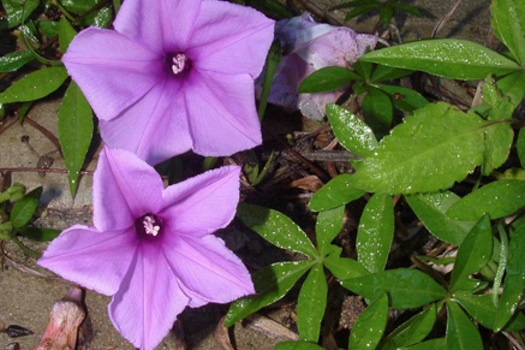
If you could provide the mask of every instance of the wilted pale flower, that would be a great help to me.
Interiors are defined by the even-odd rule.
[[[261,72],[274,32],[274,22],[255,10],[223,1],[207,0],[125,0],[114,23],[115,30],[88,28],[75,36],[62,60],[72,77],[81,88],[99,118],[102,138],[111,147],[130,150],[153,165],[190,149],[204,156],[223,156],[254,147],[261,143],[261,132],[254,101],[254,80]]]
[[[113,296],[109,309],[110,318],[121,334],[140,349],[153,349],[170,330],[177,317],[187,305],[196,308],[209,302],[226,303],[255,291],[248,271],[239,258],[226,248],[222,240],[211,234],[218,229],[224,227],[233,219],[239,199],[239,167],[231,166],[209,171],[180,183],[164,188],[160,177],[153,168],[128,151],[105,149],[101,153],[94,177],[93,195],[94,209],[93,227],[77,225],[69,228],[50,244],[38,263],[67,279],[103,294]]]
[[[276,25],[276,37],[280,40],[284,53],[283,57],[276,71],[269,97],[269,102],[293,110],[299,109],[305,116],[315,119],[323,118],[326,104],[334,102],[344,93],[344,89],[336,91],[313,94],[298,94],[298,88],[300,84],[308,75],[321,68],[329,66],[335,66],[348,67],[353,63],[368,49],[375,47],[377,40],[376,36],[364,34],[357,34],[350,28],[315,23],[311,16],[306,13],[301,16],[279,21]]]

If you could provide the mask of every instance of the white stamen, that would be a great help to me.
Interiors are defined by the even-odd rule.
[[[144,217],[143,224],[144,229],[146,234],[157,236],[160,230],[160,226],[159,225],[155,225],[155,219],[148,215]]]
[[[181,53],[178,53],[174,55],[172,59],[172,63],[173,63],[171,67],[174,74],[176,75],[183,71],[185,67],[187,58],[185,54]]]

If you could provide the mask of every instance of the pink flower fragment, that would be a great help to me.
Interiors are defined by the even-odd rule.
[[[234,217],[239,198],[239,167],[229,166],[209,171],[180,183],[164,188],[161,179],[153,168],[128,151],[107,149],[102,150],[94,177],[94,227],[76,225],[66,230],[50,244],[38,263],[65,278],[100,293],[113,296],[108,308],[111,320],[120,333],[138,348],[149,350],[158,345],[186,306],[198,307],[211,302],[226,303],[255,291],[248,271],[239,258],[226,248],[222,240],[211,234],[215,231],[228,225]]]
[[[342,90],[313,94],[298,94],[298,88],[301,82],[309,75],[321,68],[329,66],[337,66],[349,68],[351,64],[357,61],[358,57],[370,49],[374,48],[377,42],[377,36],[362,34],[357,34],[350,28],[315,23],[313,19],[307,12],[302,15],[286,20],[279,21],[276,25],[276,37],[280,40],[284,53],[283,57],[276,71],[269,97],[269,102],[286,108],[293,111],[298,109],[307,117],[318,120],[324,117],[326,104],[335,102],[346,90]]]
[[[254,80],[261,72],[274,32],[274,22],[255,10],[223,1],[209,0],[125,0],[114,23],[115,31],[90,27],[76,36],[63,57],[63,61],[69,73],[82,90],[100,120],[101,135],[108,146],[132,151],[152,165],[191,149],[204,156],[223,156],[254,147],[261,143],[261,132],[255,106]]]

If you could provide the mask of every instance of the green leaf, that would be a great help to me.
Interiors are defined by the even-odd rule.
[[[364,97],[362,107],[366,122],[376,133],[387,133],[392,122],[393,114],[393,107],[389,96],[382,91],[378,89],[370,87]]]
[[[499,79],[496,84],[498,88],[502,91],[505,96],[509,97],[510,101],[514,106],[518,106],[524,98],[525,94],[525,71],[518,71],[510,74]]]
[[[414,90],[407,88],[399,86],[382,84],[378,84],[377,87],[383,91],[387,92],[390,96],[395,106],[402,111],[411,113],[417,109],[422,108],[429,103],[421,94]]]
[[[36,23],[40,32],[44,34],[47,38],[52,38],[57,35],[58,35],[58,31],[59,23],[55,21],[49,20],[40,20]]]
[[[491,110],[488,119],[491,120],[511,120],[514,109],[514,106],[508,98],[501,93],[495,84],[494,79],[488,77],[482,87],[482,97],[483,103],[489,106]]]
[[[78,15],[82,15],[86,13],[87,11],[91,9],[97,4],[98,0],[62,0],[61,2],[62,4],[68,11]]]
[[[328,104],[326,107],[326,111],[328,119],[332,127],[334,133],[341,145],[351,152],[365,157],[371,154],[373,149],[379,145],[371,128],[356,115],[349,111],[335,104]]]
[[[356,248],[359,262],[371,273],[383,271],[386,265],[392,242],[394,233],[394,211],[393,200],[390,195],[374,194],[370,199],[365,207],[360,219],[356,243]]]
[[[456,302],[450,301],[447,304],[447,309],[448,317],[446,334],[447,344],[447,349],[454,350],[460,350],[483,349],[483,344],[479,333],[477,329],[468,317]]]
[[[88,18],[86,18],[86,23],[91,26],[95,26],[99,28],[108,28],[112,21],[114,17],[113,14],[113,9],[109,6],[105,6],[98,11],[92,16],[88,16]]]
[[[300,341],[296,342],[292,341],[288,341],[286,342],[281,342],[275,345],[275,350],[324,350],[324,348],[316,344],[315,344],[308,342],[302,342]]]
[[[362,14],[374,11],[379,9],[382,4],[377,3],[379,2],[374,1],[373,3],[369,4],[361,5],[355,8],[351,11],[349,12],[345,18],[345,21],[347,21]]]
[[[332,209],[320,212],[318,215],[315,228],[316,234],[316,239],[319,250],[322,256],[326,255],[331,248],[330,244],[334,238],[338,235],[342,228],[344,219],[345,207],[340,205],[339,207]]]
[[[468,279],[470,275],[478,271],[487,264],[492,255],[493,245],[493,240],[490,220],[488,216],[484,215],[472,229],[462,242],[457,255],[455,265],[451,277],[449,289],[451,292],[462,289],[463,285],[463,280]]]
[[[489,215],[491,219],[495,219],[508,216],[525,206],[525,181],[517,180],[498,180],[492,182],[469,194],[464,197],[450,208],[447,213],[450,217],[462,220],[478,220],[485,212]]]
[[[346,68],[335,66],[328,66],[320,69],[311,74],[303,80],[299,87],[299,93],[311,93],[337,90],[350,83],[351,80],[361,80],[360,76]]]
[[[485,142],[484,161],[482,167],[482,174],[486,176],[490,175],[494,169],[498,168],[506,162],[509,155],[513,140],[514,134],[511,125],[508,123],[498,123],[487,129],[485,136]]]
[[[445,289],[426,274],[418,270],[399,268],[376,273],[361,277],[343,280],[342,285],[346,288],[357,294],[361,295],[370,300],[374,300],[384,293],[388,293],[391,303],[391,307],[399,309],[408,309],[420,307],[434,301],[443,299],[447,293]]]
[[[350,335],[348,349],[375,349],[381,339],[385,329],[388,317],[388,298],[386,294],[382,294],[379,298],[373,301],[358,317],[354,326],[352,327]]]
[[[388,335],[379,350],[391,350],[398,349],[419,343],[429,335],[435,323],[437,316],[437,312],[435,304],[431,304],[429,307],[413,316],[398,327]]]
[[[394,194],[403,193],[433,192],[451,187],[455,181],[461,181],[478,165],[483,162],[483,150],[484,132],[482,128],[484,121],[476,115],[471,113],[464,113],[446,103],[429,104],[421,109],[417,110],[413,116],[406,117],[404,123],[397,125],[392,131],[390,135],[385,137],[374,151],[374,154],[365,160],[353,176],[352,183],[355,187],[371,192]]]
[[[319,263],[313,266],[308,275],[299,293],[297,307],[297,325],[299,333],[301,339],[306,341],[317,342],[319,338],[322,319],[326,308],[328,288],[324,271],[323,265]]]
[[[483,175],[488,176],[495,169],[504,164],[508,157],[512,145],[514,134],[510,123],[498,123],[486,130],[485,141],[485,151],[483,167]],[[488,119],[493,121],[508,120],[512,118],[512,114],[514,110],[514,106],[507,97],[503,97],[496,87],[492,79],[487,79],[487,81],[483,86],[483,103],[490,106],[491,110],[489,114]]]
[[[473,294],[467,291],[458,291],[453,294],[453,299],[460,303],[463,308],[478,322],[483,326],[489,329],[493,329],[495,317],[498,315],[498,309],[495,307],[490,294],[478,295]]]
[[[447,343],[446,338],[435,338],[437,339],[433,339],[411,346],[406,348],[406,350],[449,350],[447,347]]]
[[[65,94],[58,112],[58,125],[59,139],[68,172],[71,196],[74,198],[77,190],[79,173],[82,167],[92,139],[94,126],[92,112],[89,104],[78,86],[72,81]]]
[[[274,245],[283,249],[289,250],[301,253],[312,258],[317,258],[319,253],[314,246],[303,230],[288,217],[278,211],[258,206],[245,203],[240,203],[237,211],[237,215],[245,225],[256,232],[262,237]]]
[[[0,73],[4,73],[16,71],[27,63],[35,59],[34,55],[29,51],[17,51],[15,52],[9,53],[1,57],[0,58]]]
[[[491,25],[495,34],[501,42],[505,44],[516,61],[522,65],[525,65],[525,9],[521,0],[493,0],[490,7],[491,13]]]
[[[525,250],[525,224],[521,224],[515,231],[511,232],[509,246],[508,260],[507,265],[505,281],[503,287],[503,291],[499,303],[499,311],[495,314],[494,325],[495,331],[499,331],[508,323],[510,319],[515,313],[525,293],[525,259],[522,257]]]
[[[24,22],[39,5],[39,0],[2,0],[2,4],[5,10],[9,29],[13,28],[19,25]]]
[[[77,33],[76,31],[65,17],[62,17],[59,22],[59,46],[62,53],[65,53],[70,43],[73,39]]]
[[[6,103],[32,101],[42,98],[53,92],[61,86],[68,76],[66,69],[63,67],[48,67],[29,74],[14,83],[5,91],[0,96],[0,103]]]
[[[348,258],[344,258],[340,256],[342,250],[339,246],[337,251],[331,254],[323,260],[325,267],[329,269],[332,274],[340,281],[348,279],[353,278],[369,275],[368,271],[359,263],[355,260]]]
[[[332,179],[313,195],[309,204],[311,210],[316,211],[322,211],[332,209],[362,197],[366,192],[353,186],[352,182],[353,178],[352,174],[343,173]]]
[[[470,80],[482,80],[489,74],[500,76],[520,69],[519,65],[500,54],[474,42],[455,39],[432,39],[430,40],[422,40],[369,52],[359,58],[361,60],[411,70],[416,70],[451,79]]]
[[[413,73],[413,70],[408,70],[402,69],[381,65],[377,65],[373,73],[371,78],[371,82],[375,82],[395,80],[404,77]]]
[[[522,168],[525,168],[525,128],[521,128],[519,132],[518,138],[516,142],[516,147],[518,155]]]
[[[47,228],[30,227],[24,226],[25,227],[18,228],[17,231],[19,234],[32,240],[40,242],[48,242],[54,239],[60,235],[60,231],[58,230]]]
[[[31,219],[35,213],[39,203],[42,192],[42,187],[38,187],[33,190],[25,195],[21,200],[14,203],[10,216],[10,220],[14,227],[17,229],[23,228]]]
[[[294,261],[292,262],[279,262],[266,267],[252,275],[252,279],[256,290],[256,295],[248,296],[237,300],[231,304],[225,319],[225,326],[230,327],[238,321],[266,306],[271,304],[282,298],[295,284],[299,279],[315,262],[309,261]]]
[[[448,209],[454,204],[460,200],[460,197],[449,191],[442,192],[424,193],[412,195],[404,195],[408,204],[430,233],[441,240],[459,246],[465,237],[475,224],[475,221],[463,221],[452,218],[446,214]]]

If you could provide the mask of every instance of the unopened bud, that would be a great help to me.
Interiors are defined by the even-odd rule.
[[[26,191],[26,187],[22,184],[18,183],[14,183],[6,190],[0,194],[0,203],[6,201],[10,200],[8,201],[15,202],[21,200],[24,196]]]
[[[13,227],[11,220],[0,225],[0,239],[5,240],[11,240],[14,232]]]

